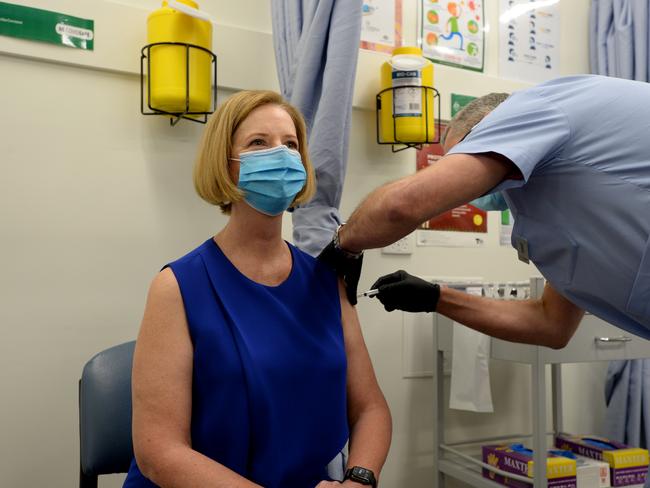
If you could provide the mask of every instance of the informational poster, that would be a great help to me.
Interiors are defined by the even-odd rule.
[[[0,1],[0,35],[54,44],[86,50],[94,50],[94,21],[90,19],[84,19],[57,12],[8,3]]]
[[[484,65],[484,13],[483,0],[420,0],[420,21],[421,25],[420,40],[424,56],[435,62],[482,72]]]
[[[534,83],[542,82],[559,76],[560,48],[560,15],[559,0],[552,0],[531,2],[530,0],[500,0],[499,33],[499,75],[504,78]]]
[[[513,229],[514,223],[512,215],[510,210],[502,210],[501,213],[501,221],[499,237],[501,247],[502,246],[511,246],[511,237]]]
[[[452,93],[451,96],[451,118],[455,117],[456,114],[466,105],[476,98],[476,97]]]
[[[402,36],[402,0],[364,0],[362,8],[361,49],[364,49],[382,52],[391,53],[395,47],[401,46]]]
[[[472,205],[465,204],[444,213],[422,224],[416,234],[416,242],[418,246],[479,247],[485,245],[488,229],[487,212]],[[433,164],[443,156],[444,152],[440,144],[423,145],[422,149],[417,150],[416,168],[418,171],[424,169]],[[441,124],[441,132],[445,130],[446,124]]]

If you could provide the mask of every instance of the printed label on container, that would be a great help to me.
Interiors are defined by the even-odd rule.
[[[422,114],[422,77],[420,70],[411,70],[407,71],[397,70],[392,70],[392,85],[395,90],[393,90],[394,104],[394,117],[420,117]]]

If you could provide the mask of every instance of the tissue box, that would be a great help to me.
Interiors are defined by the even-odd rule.
[[[518,443],[511,445],[490,445],[482,447],[482,458],[484,462],[500,470],[530,478],[530,483],[519,481],[493,472],[484,468],[482,472],[484,477],[503,485],[519,488],[529,488],[533,485],[534,468],[531,450],[526,449]],[[576,488],[576,461],[568,458],[551,455],[547,460],[546,470],[549,488]]]
[[[561,434],[555,437],[555,444],[558,448],[571,451],[577,454],[594,459],[607,462],[610,468],[611,487],[617,487],[644,484],[646,480],[650,458],[647,450],[638,448],[632,448],[624,444],[595,436],[576,436]]]
[[[576,461],[577,469],[577,488],[610,488],[610,468],[608,463],[585,457],[575,454],[570,451],[553,450],[552,453],[559,456],[567,457]]]
[[[608,463],[581,456],[576,456],[577,470],[577,488],[609,488],[611,485],[610,470]]]

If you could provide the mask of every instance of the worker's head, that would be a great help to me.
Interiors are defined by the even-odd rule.
[[[306,126],[303,118],[297,109],[285,101],[280,94],[270,91],[240,91],[226,100],[210,118],[204,131],[193,175],[195,188],[200,197],[209,203],[219,206],[224,214],[229,214],[233,203],[244,201],[244,191],[238,187],[240,176],[240,154],[245,154],[253,166],[255,162],[251,156],[255,151],[279,149],[282,154],[287,148],[296,162],[298,152],[306,174],[305,184],[289,205],[293,206],[309,201],[315,190],[315,181],[314,172],[308,156]]]
[[[454,17],[458,17],[458,4],[454,2],[449,2],[447,6],[448,10],[449,13]]]
[[[445,154],[454,146],[464,138],[470,130],[509,96],[507,93],[491,93],[482,97],[473,100],[468,104],[451,120],[442,136],[442,144]]]

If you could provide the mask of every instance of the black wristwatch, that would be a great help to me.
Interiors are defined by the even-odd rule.
[[[357,466],[348,469],[345,474],[344,481],[349,479],[355,482],[365,485],[372,486],[372,488],[376,488],[377,484],[376,479],[373,472],[369,469]]]

